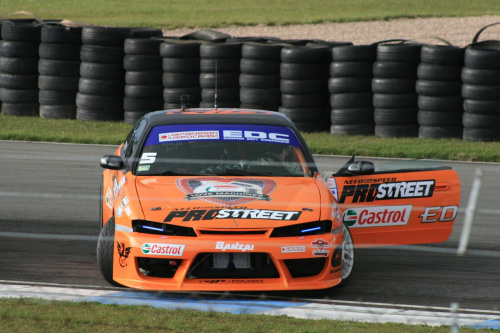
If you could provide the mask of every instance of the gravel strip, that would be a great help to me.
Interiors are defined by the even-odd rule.
[[[260,36],[269,37],[277,37],[283,39],[319,39],[329,41],[344,41],[351,42],[357,45],[369,44],[390,39],[409,39],[428,44],[445,44],[435,37],[443,39],[456,46],[464,47],[472,43],[474,37],[479,30],[489,24],[500,22],[500,16],[481,16],[479,17],[437,18],[402,19],[382,21],[364,22],[311,24],[305,25],[273,26],[242,26],[216,29],[236,37]],[[488,28],[480,34],[478,41],[489,40],[500,40],[500,24]],[[164,31],[164,36],[181,36],[201,29],[178,29]]]

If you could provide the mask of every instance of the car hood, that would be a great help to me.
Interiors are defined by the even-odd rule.
[[[253,177],[224,177],[208,176],[206,177],[138,177],[136,181],[136,188],[145,218],[152,221],[173,223],[179,225],[220,228],[239,228],[274,227],[292,223],[320,220],[320,207],[321,199],[316,178],[311,177],[301,178],[295,177],[263,178]]]

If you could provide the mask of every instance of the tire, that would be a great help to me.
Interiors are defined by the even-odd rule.
[[[371,91],[372,79],[371,75],[366,77],[331,77],[328,81],[328,89],[330,93],[343,93],[364,92]]]
[[[77,91],[66,91],[44,90],[39,90],[39,103],[45,105],[76,105],[76,97]]]
[[[202,44],[200,47],[200,58],[211,59],[241,59],[241,54],[242,44],[234,43],[223,43],[221,44]]]
[[[125,85],[123,80],[117,80],[91,79],[82,77],[79,81],[79,85],[78,92],[84,94],[90,95],[109,96],[124,96],[124,87]]]
[[[417,103],[418,96],[416,93],[398,94],[382,94],[374,93],[373,96],[373,106],[376,108],[417,108]]]
[[[1,105],[3,114],[13,116],[19,116],[34,117],[39,116],[39,103],[2,103]]]
[[[497,129],[500,133],[500,113],[494,114],[481,114],[465,112],[463,114],[462,122],[464,127]]]
[[[124,50],[125,54],[130,55],[149,55],[156,56],[160,57],[160,45],[164,42],[160,39],[155,39],[133,38],[129,38],[124,41]]]
[[[479,69],[487,69],[500,70],[500,50],[488,49],[477,47],[471,46],[466,48],[465,53],[464,61],[465,67]]]
[[[161,57],[168,58],[200,58],[200,42],[178,42],[174,43],[170,42],[163,42],[160,46],[159,52]]]
[[[463,100],[460,94],[453,96],[429,96],[419,95],[418,98],[417,103],[419,110],[426,111],[452,112],[462,113],[463,109]]]
[[[373,65],[373,76],[380,78],[398,78],[417,79],[418,64],[412,63],[379,61],[375,61]]]
[[[418,137],[418,131],[419,127],[418,124],[412,124],[408,125],[375,125],[375,136],[380,137]]]
[[[40,105],[40,117],[46,119],[76,119],[76,105]]]
[[[406,125],[417,124],[417,120],[418,108],[408,108],[388,109],[374,108],[374,123],[377,125]]]
[[[281,61],[281,50],[283,47],[283,45],[277,44],[255,43],[245,43],[242,47],[242,58],[251,59],[257,59],[277,61]]]
[[[462,94],[463,99],[486,100],[500,100],[500,85],[487,85],[489,86],[483,85],[478,85],[468,84],[464,83],[461,88]]]
[[[346,109],[359,108],[372,107],[373,94],[370,90],[370,92],[343,93],[339,94],[330,94],[330,105],[332,109]]]
[[[496,100],[483,100],[465,99],[463,102],[463,106],[464,110],[470,113],[487,114],[498,114],[498,110],[500,110],[500,101]]]
[[[462,67],[456,66],[449,66],[430,64],[424,63],[420,63],[417,69],[417,75],[418,79],[438,81],[461,81],[462,73]]]
[[[22,58],[6,57],[0,56],[0,72],[12,74],[38,74],[38,58]]]
[[[282,79],[303,80],[309,79],[328,78],[330,77],[329,72],[330,63],[306,64],[288,63],[282,62],[280,65],[280,75]]]
[[[106,223],[100,232],[97,245],[97,261],[100,272],[104,279],[109,283],[114,286],[123,286],[113,281],[113,265],[115,231],[115,220],[112,216]]]
[[[352,61],[340,62],[335,62],[335,61],[330,64],[330,77],[367,77],[371,78],[373,76],[372,71],[373,73],[373,62],[356,62]]]
[[[0,40],[0,55],[8,57],[25,58],[39,58],[39,44],[23,42],[15,41]]]
[[[272,60],[252,59],[242,58],[240,62],[240,69],[241,73],[251,74],[274,75],[280,75],[280,70],[281,62],[278,60]]]
[[[306,94],[302,95],[290,94],[281,94],[281,103],[283,107],[296,108],[307,108],[312,107],[312,108],[328,106],[328,94]]]
[[[455,66],[462,67],[464,64],[464,57],[465,49],[454,46],[440,45],[424,45],[421,50],[421,55],[420,53],[422,63],[440,65],[451,66]]]
[[[167,72],[180,73],[200,73],[200,57],[195,57],[177,58],[163,57],[162,60],[162,67],[163,71]]]
[[[267,89],[245,88],[240,88],[240,99],[241,103],[246,104],[269,105],[279,105],[281,102],[281,93],[279,89]]]
[[[370,107],[366,108],[340,109],[331,109],[330,114],[330,120],[332,125],[339,125],[362,124],[374,124],[374,109]]]
[[[299,95],[304,94],[317,94],[322,92],[328,93],[328,80],[326,79],[297,80],[281,79],[280,82],[280,87],[282,94],[295,94]]]
[[[372,123],[369,123],[365,124],[354,124],[336,125],[332,124],[330,127],[330,134],[335,135],[374,135],[374,124]]]
[[[289,118],[294,122],[316,122],[314,121],[323,122],[328,116],[328,108],[293,108],[279,107],[278,112],[285,115]]]
[[[465,83],[469,84],[482,85],[500,85],[500,70],[484,69],[478,69],[463,67],[461,74],[461,80]]]
[[[125,111],[124,114],[124,122],[128,124],[135,124],[141,117],[150,112],[151,111]]]
[[[152,86],[148,85],[125,85],[124,89],[124,93],[125,97],[138,98],[142,99],[145,98],[158,99],[163,102],[163,91],[164,87],[161,85]]]
[[[414,63],[418,64],[420,61],[420,56],[422,45],[420,44],[379,44],[377,47],[377,60],[380,61],[397,62]]]
[[[437,81],[418,79],[415,85],[415,90],[419,95],[432,96],[455,96],[461,94],[462,85],[462,81]]]
[[[42,90],[47,90],[70,91],[78,91],[79,82],[80,78],[79,76],[61,76],[43,75],[39,75],[38,80],[38,88]]]
[[[80,61],[81,46],[77,44],[65,44],[45,43],[41,43],[39,47],[39,57],[42,59],[58,60],[75,61]]]
[[[0,88],[0,101],[7,103],[37,103],[38,101],[39,90],[37,89],[28,90],[22,89],[23,90],[16,89]]]
[[[79,60],[84,62],[106,64],[122,64],[124,56],[124,51],[122,47],[101,46],[93,45],[82,45],[81,47]]]
[[[122,64],[103,64],[87,62],[81,62],[79,69],[79,75],[83,78],[95,79],[112,80],[124,80],[125,72]],[[73,75],[66,75],[69,76],[75,76]],[[40,74],[46,74],[45,72]]]
[[[462,137],[463,130],[462,126],[419,126],[419,131],[418,138],[429,139],[452,138],[456,138],[461,139]]]
[[[377,46],[374,44],[369,45],[357,45],[337,46],[332,49],[332,57],[333,61],[338,62],[371,62],[375,61],[376,57]]]
[[[39,74],[43,75],[60,76],[72,76],[70,77],[80,76],[81,62],[79,61],[50,60],[50,59],[40,59],[38,65],[38,70]]]
[[[155,71],[162,70],[162,58],[158,55],[159,56],[143,55],[125,55],[123,59],[123,66],[126,71]]]
[[[493,129],[489,128],[490,129],[480,128],[464,127],[463,134],[463,139],[467,140],[476,141],[500,141],[500,130],[497,128]]]
[[[371,91],[375,93],[386,94],[395,94],[414,93],[416,86],[416,81],[413,79],[391,78],[373,78],[371,82]]]
[[[418,124],[421,126],[462,126],[462,113],[431,111],[418,111],[417,117],[418,119]]]
[[[340,286],[343,286],[347,284],[352,276],[352,273],[354,265],[355,254],[354,245],[351,233],[348,227],[344,225],[343,228],[342,233],[342,280]]]
[[[131,85],[161,85],[163,84],[162,80],[163,76],[163,70],[158,71],[125,71],[125,83]]]
[[[328,64],[332,61],[332,57],[330,48],[326,46],[313,47],[303,46],[299,46],[297,47],[285,47],[281,49],[281,61],[285,63],[311,64],[324,63],[328,63]]]
[[[72,44],[82,45],[82,41],[81,36],[83,27],[71,27],[60,25],[44,25],[41,30],[41,42],[44,43]]]
[[[240,87],[260,89],[275,88],[279,89],[280,85],[280,76],[276,74],[268,74],[270,75],[262,74],[251,74],[241,73],[239,76],[239,83]]]

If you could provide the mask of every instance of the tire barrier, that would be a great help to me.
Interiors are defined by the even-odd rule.
[[[27,19],[0,20],[0,103],[3,115],[20,116],[39,116],[43,118],[68,118],[91,121],[108,120],[134,123],[145,113],[161,109],[180,108],[180,95],[189,95],[190,107],[219,107],[263,109],[280,112],[292,119],[301,131],[329,131],[335,135],[373,135],[381,137],[460,138],[467,140],[500,141],[500,40],[478,41],[480,34],[494,23],[479,30],[471,44],[463,48],[447,45],[422,44],[406,40],[388,40],[369,45],[301,39],[281,39],[269,37],[234,37],[214,30],[202,30],[180,37],[163,36],[161,29],[78,25],[56,20],[45,21],[36,18]]]
[[[39,116],[38,87],[38,65],[39,57],[38,50],[41,39],[41,26],[37,25],[35,20],[27,19],[22,19],[18,20],[8,20],[2,21],[1,29],[0,56],[0,97],[2,101],[2,111],[4,115],[21,116]]]
[[[180,96],[185,95],[189,96],[190,107],[197,108],[201,102],[200,71],[200,49],[201,41],[191,40],[179,40],[171,39],[163,42],[160,47],[160,54],[162,58],[162,62],[163,74],[162,73],[164,109],[181,108]]]
[[[124,45],[126,38],[141,38],[162,37],[161,29],[88,26],[82,29],[82,37],[80,77],[76,102],[77,109],[76,116],[77,120],[88,120],[115,121],[124,119],[125,81],[125,73],[124,62],[125,56]]]
[[[40,111],[40,118],[52,118],[56,119],[61,118],[76,119],[76,95],[78,91],[78,86],[80,78],[80,55],[82,43],[81,36],[83,27],[70,27],[57,24],[58,25],[46,25],[41,28],[41,42],[39,46],[39,58],[38,68],[39,76],[38,80]]]
[[[331,62],[331,47],[324,45],[314,43],[302,46],[286,46],[281,49],[280,80],[281,100],[281,105],[279,112],[287,114],[301,131],[327,131],[330,127],[330,123],[328,115],[330,109],[329,104],[328,79],[329,79],[329,65]],[[307,113],[299,117],[298,114],[302,114]]]
[[[145,114],[149,112],[158,110],[163,108],[163,84],[162,77],[163,73],[162,64],[162,58],[160,55],[160,46],[163,40],[154,38],[126,38],[124,44],[124,50],[125,56],[123,60],[123,66],[125,70],[124,111],[124,121],[129,124],[133,124]]]
[[[373,75],[372,72],[373,64],[376,59],[376,45],[345,45],[332,48],[332,59],[329,70],[330,77],[328,85],[330,96],[330,120],[331,124],[330,129],[330,134],[343,135],[374,135],[374,130],[373,109],[371,85]]]
[[[418,114],[417,97],[415,87],[417,79],[417,68],[419,64],[422,45],[399,40],[397,44],[385,42],[380,42],[377,46],[377,59],[373,67],[373,74],[372,85],[374,112],[375,136],[382,137],[418,137],[418,131],[417,112]]]
[[[418,108],[419,138],[429,138],[433,139],[444,138],[462,138],[463,127],[462,126],[462,112],[463,112],[461,92],[461,73],[464,62],[464,49],[452,46],[436,45],[423,45],[421,52],[421,61],[418,67],[417,75],[418,79],[416,83],[416,91],[418,95]]]

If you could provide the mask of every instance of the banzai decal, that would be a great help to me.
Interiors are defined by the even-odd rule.
[[[372,202],[378,200],[400,199],[432,197],[435,184],[435,180],[424,180],[420,181],[412,181],[394,182],[374,184],[350,185],[344,186],[338,203],[344,203],[348,197],[352,197],[352,203]]]
[[[121,267],[126,267],[127,265],[126,260],[128,257],[132,248],[133,247],[125,247],[124,243],[115,242],[117,243],[117,248],[119,256],[119,263]]]
[[[262,200],[271,201],[269,194],[273,192],[276,186],[275,180],[269,179],[256,179],[234,178],[223,179],[214,177],[198,178],[182,178],[176,180],[176,186],[186,194],[185,200],[201,200],[223,206],[232,206],[244,204],[256,200]]]

